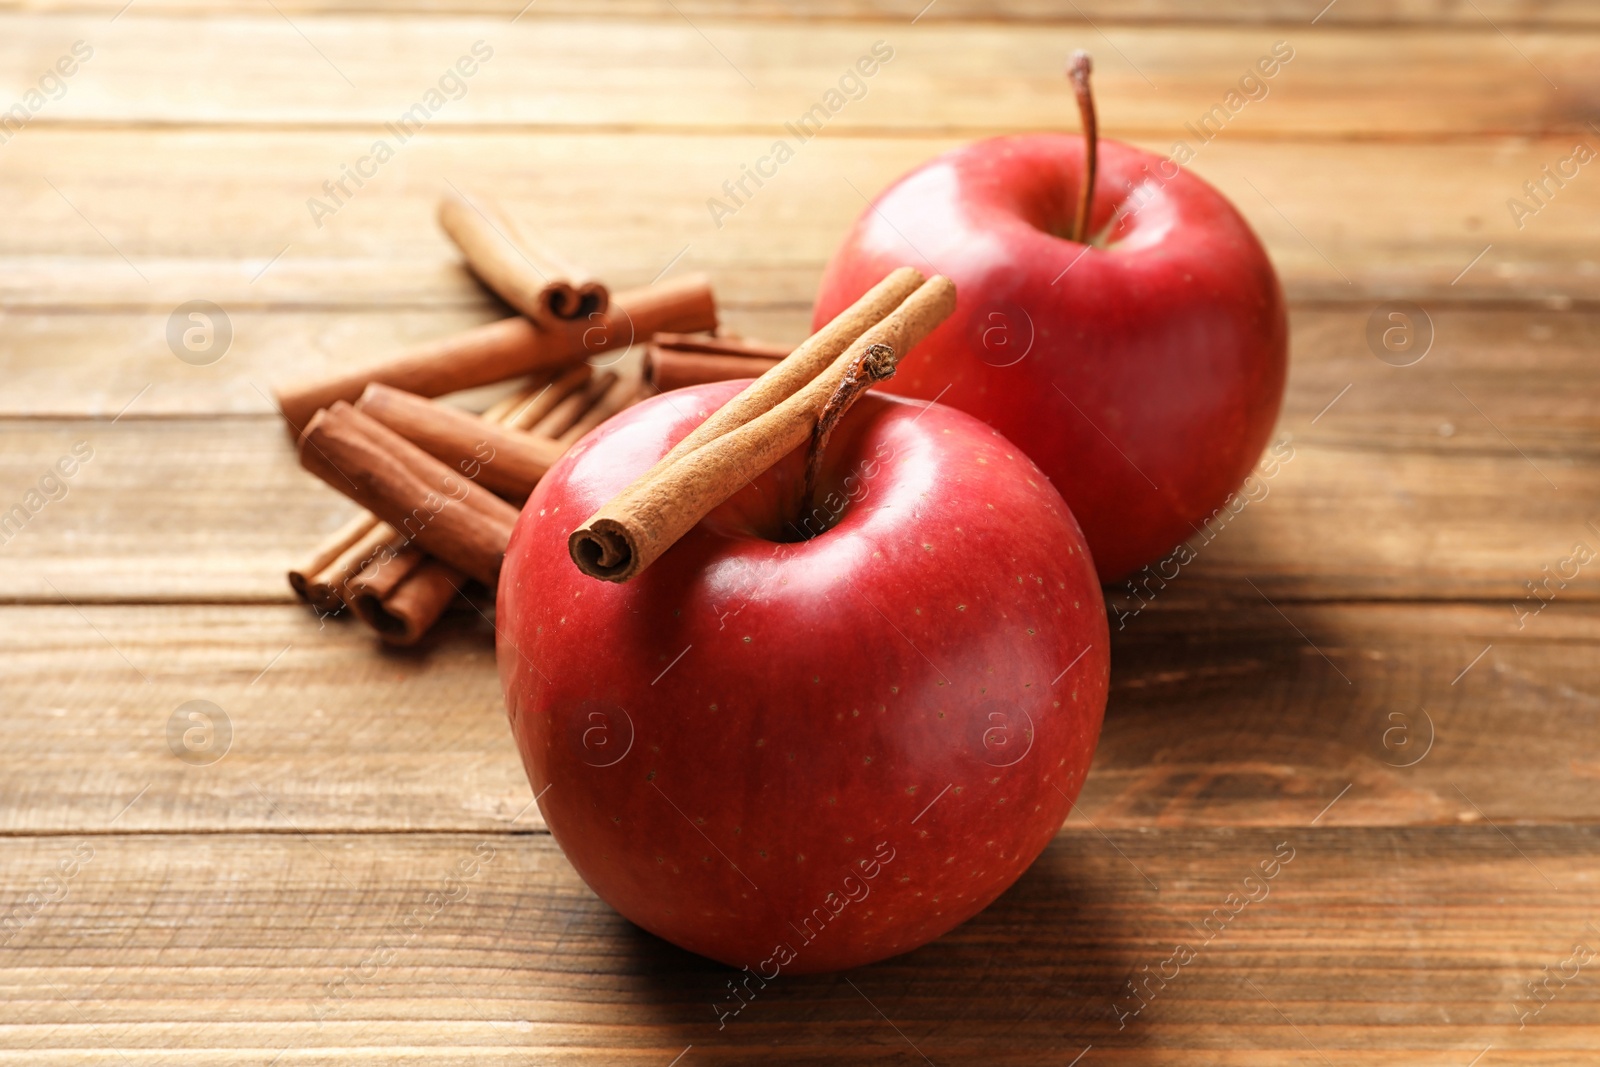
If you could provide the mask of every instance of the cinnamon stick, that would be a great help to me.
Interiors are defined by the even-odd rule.
[[[374,629],[385,643],[401,647],[413,646],[434,625],[456,596],[466,579],[462,573],[438,559],[426,558],[387,594],[380,596],[366,590],[354,591],[351,607],[361,619]]]
[[[440,224],[466,258],[473,272],[506,302],[541,327],[554,330],[572,322],[587,323],[592,316],[603,314],[609,306],[610,293],[603,284],[549,249],[527,239],[508,215],[493,201],[476,195],[470,200],[448,194],[439,201],[438,216]]]
[[[718,381],[760,376],[777,364],[778,359],[761,356],[711,354],[652,346],[647,356],[647,380],[660,392]]]
[[[569,552],[577,567],[594,578],[620,582],[634,578],[719,504],[809,438],[825,405],[852,366],[875,346],[888,346],[891,366],[954,311],[955,291],[950,280],[939,275],[920,285],[886,314],[879,314],[885,302],[905,286],[892,275],[786,359],[712,415],[677,446],[640,479],[599,510],[569,536]],[[842,349],[825,368],[814,369],[818,352],[832,350],[840,339]]]
[[[558,443],[564,451],[602,423],[626,407],[637,392],[639,384],[639,374],[635,372],[616,377],[608,389],[591,405],[587,411],[557,438]]]
[[[416,568],[430,558],[418,548],[403,541],[398,541],[380,549],[362,568],[345,582],[342,590],[344,602],[354,609],[357,597],[371,597],[381,600],[391,595],[395,590]]]
[[[661,330],[690,332],[716,328],[715,302],[706,277],[696,274],[617,294],[607,312],[597,322],[546,330],[519,316],[480,326],[458,335],[425,345],[388,361],[321,379],[284,386],[275,391],[279,407],[292,430],[299,434],[317,411],[341,400],[354,403],[368,383],[380,382],[427,398],[493,383],[541,370],[565,367],[604,350],[626,347]]]
[[[617,379],[616,372],[606,370],[594,375],[583,387],[572,393],[530,428],[529,432],[547,437],[558,438],[569,430],[610,388]]]
[[[566,447],[544,436],[508,430],[472,415],[379,383],[368,386],[355,406],[437,459],[494,492],[524,500],[540,477],[559,459]]]
[[[658,332],[651,339],[650,351],[661,349],[679,352],[734,357],[751,357],[781,360],[791,353],[792,347],[731,335],[714,336],[703,334],[672,332]]]
[[[307,598],[307,587],[309,581],[323,571],[373,527],[379,521],[370,512],[363,510],[354,516],[315,547],[307,563],[288,572],[288,581],[295,593],[303,599]]]
[[[518,510],[367,415],[341,401],[313,416],[300,443],[301,465],[370,510],[427,551],[493,587]]]
[[[750,422],[797,392],[830,366],[870,328],[879,324],[925,283],[925,277],[916,269],[904,266],[893,271],[780,362],[694,429],[658,462],[651,472],[661,469],[704,444],[729,431]]]
[[[548,371],[529,376],[524,384],[493,403],[478,416],[485,421],[498,424],[505,422],[508,416],[536,396],[554,380],[554,376]]]
[[[323,613],[338,612],[344,605],[344,587],[348,579],[363,568],[371,559],[387,546],[399,540],[396,531],[387,524],[379,521],[375,518],[371,528],[324,568],[307,581],[306,597],[313,607]]]
[[[586,363],[570,367],[547,386],[507,413],[502,420],[504,425],[514,430],[529,430],[543,419],[559,404],[574,392],[584,386],[592,375],[592,368]]]

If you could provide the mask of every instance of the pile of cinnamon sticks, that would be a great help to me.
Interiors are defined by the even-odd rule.
[[[414,645],[472,581],[493,592],[512,525],[536,482],[571,445],[616,413],[657,392],[703,382],[758,375],[788,353],[785,348],[716,335],[719,324],[709,280],[697,274],[615,294],[585,271],[524,236],[507,215],[485,199],[449,196],[440,205],[439,220],[478,278],[519,314],[429,344],[375,365],[277,389],[277,402],[297,442],[301,465],[364,509],[315,548],[305,563],[289,572],[290,587],[320,613],[352,612],[392,645]],[[513,391],[479,414],[438,400],[452,393],[512,381]]]

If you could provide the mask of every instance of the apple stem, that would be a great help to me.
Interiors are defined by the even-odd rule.
[[[825,403],[814,426],[805,466],[800,528],[809,531],[809,516],[814,513],[816,489],[824,451],[834,428],[855,401],[874,384],[892,377],[895,372],[898,359],[892,346],[878,343],[869,346],[854,359],[837,387]],[[813,532],[807,532],[803,535],[808,539],[824,531],[825,525]]]
[[[1077,208],[1071,235],[1072,240],[1082,242],[1087,241],[1097,166],[1097,120],[1090,80],[1093,59],[1086,51],[1078,50],[1072,55],[1067,74],[1073,85],[1080,114],[1085,147],[1085,163]]]

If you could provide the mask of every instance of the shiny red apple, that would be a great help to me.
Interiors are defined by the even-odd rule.
[[[1085,533],[1103,582],[1125,577],[1191,537],[1245,479],[1270,436],[1280,405],[1286,373],[1287,325],[1281,288],[1267,256],[1243,218],[1215,189],[1175,163],[1117,142],[1102,140],[1086,243],[1070,239],[1086,154],[1079,136],[1040,134],[982,140],[941,155],[899,179],[863,212],[827,267],[815,307],[814,322],[825,323],[892,268],[907,265],[953,278],[959,295],[956,312],[903,361],[885,390],[955,405],[997,428],[1039,464],[1066,500]]]
[[[1108,635],[1102,598],[1082,536],[1063,501],[1027,457],[991,428],[951,408],[868,394],[843,419],[827,448],[814,511],[796,514],[804,450],[797,451],[708,516],[640,577],[621,585],[584,576],[568,558],[568,534],[746,383],[726,382],[670,392],[622,413],[580,443],[541,481],[514,528],[498,589],[498,660],[512,729],[546,824],[576,869],[597,894],[637,925],[690,950],[752,972],[745,982],[862,964],[917,947],[980,911],[1026,870],[1062,824],[1090,766],[1107,695]]]

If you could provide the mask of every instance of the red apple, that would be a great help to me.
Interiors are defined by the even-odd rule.
[[[622,413],[581,442],[538,484],[511,537],[498,592],[498,659],[511,725],[546,823],[576,869],[597,894],[634,923],[687,949],[764,976],[850,967],[913,949],[983,909],[1028,867],[1064,821],[1091,762],[1107,694],[1108,632],[1100,590],[1082,536],[1063,501],[1026,456],[989,427],[951,408],[868,394],[841,421],[825,453],[816,517],[838,512],[824,533],[799,541],[794,527],[802,448],[717,509],[638,578],[620,585],[585,577],[568,558],[568,534],[747,383],[723,382],[670,392]]]
[[[864,211],[827,268],[815,306],[814,322],[828,321],[892,268],[904,265],[951,276],[959,292],[956,312],[901,363],[887,390],[956,405],[997,428],[1038,463],[1064,497],[1084,531],[1103,582],[1126,576],[1190,537],[1245,479],[1266,444],[1279,410],[1286,372],[1287,324],[1280,285],[1262,247],[1238,212],[1211,186],[1169,161],[1114,141],[1101,140],[1089,233],[1106,235],[1090,244],[1069,240],[1085,155],[1082,137],[1040,134],[989,139],[950,151],[902,177]]]

